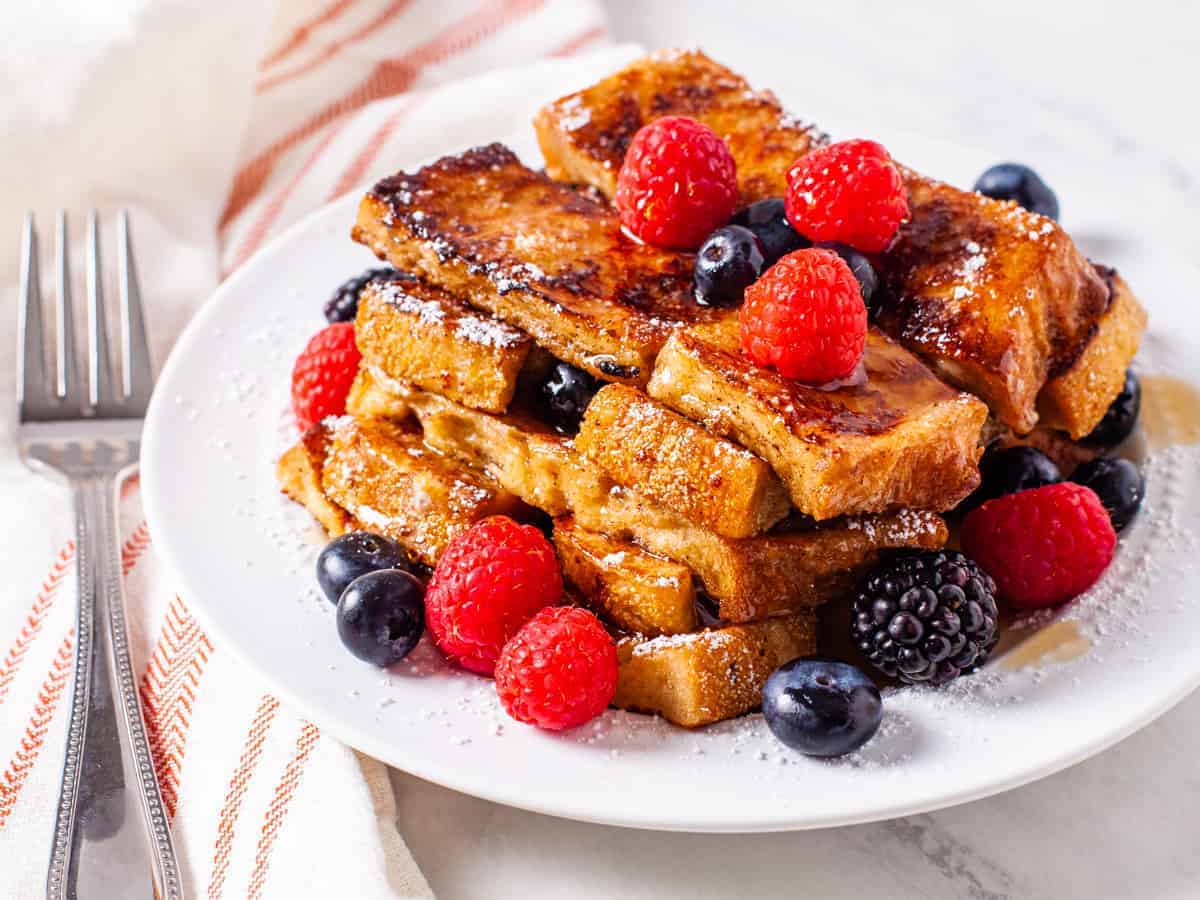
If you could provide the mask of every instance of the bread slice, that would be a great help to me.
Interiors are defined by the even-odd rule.
[[[711,432],[734,439],[766,460],[782,478],[797,509],[821,521],[844,514],[904,507],[938,510],[951,509],[978,485],[979,436],[988,411],[979,400],[945,386],[913,355],[877,331],[870,331],[864,358],[865,378],[832,391],[809,387],[752,364],[739,352],[735,327],[699,326],[676,333],[661,351],[648,391],[653,398],[705,425]]]
[[[450,539],[484,517],[500,514],[527,518],[528,507],[485,475],[435,453],[423,445],[420,430],[388,421],[344,418],[331,428],[321,479],[322,494],[364,526],[399,541],[426,565],[434,565]]]
[[[998,201],[909,172],[906,177],[911,213],[880,265],[885,298],[875,318],[879,326],[929,361],[937,373],[986,400],[998,420],[1021,434],[1038,424],[1037,399],[1054,372],[1067,368],[1085,352],[1110,302],[1105,282],[1057,223],[1008,202]],[[1120,375],[1108,402],[1115,397],[1129,358],[1091,353],[1089,357],[1093,372],[1107,368]],[[1086,419],[1091,403],[1069,401],[1073,417]]]
[[[1147,315],[1133,295],[1127,283],[1111,268],[1097,266],[1097,271],[1105,278],[1112,299],[1096,324],[1094,335],[1069,367],[1051,377],[1039,395],[1038,408],[1042,425],[1066,431],[1076,441],[1087,436],[1097,425],[1123,386],[1125,370],[1137,351],[1141,336],[1147,325]]]
[[[622,540],[631,540],[653,553],[682,563],[692,570],[718,607],[718,618],[732,622],[745,622],[824,603],[848,592],[885,547],[941,547],[948,537],[944,522],[934,513],[905,511],[892,515],[850,517],[796,531],[774,532],[743,539],[729,539],[694,524],[616,484],[592,467],[575,466],[564,469],[563,489],[578,526]]]
[[[656,249],[624,236],[614,210],[523,165],[507,147],[496,143],[444,158],[411,174],[402,173],[381,181],[362,199],[352,236],[398,268],[420,273],[431,282],[525,332],[551,353],[605,380],[645,385],[658,350],[678,320],[702,320],[724,313],[697,306],[692,297],[692,257]]]
[[[331,537],[336,537],[349,531],[361,530],[359,523],[346,511],[327,497],[322,486],[322,475],[330,442],[331,426],[325,423],[317,423],[305,432],[297,443],[284,452],[277,464],[277,480],[283,493],[308,509]]]
[[[759,707],[764,682],[779,665],[816,651],[816,617],[806,612],[755,623],[652,638],[638,636],[621,639],[617,645],[619,672],[613,707],[658,714],[673,723],[687,727],[698,727],[741,715]]]
[[[790,508],[787,490],[766,462],[739,446],[716,436],[631,387],[615,384],[602,388],[588,406],[575,442],[576,449],[615,481],[695,523],[729,538],[749,537],[766,530],[786,516]]]
[[[1020,434],[1036,426],[1040,410],[1052,423],[1078,437],[1091,431],[1115,396],[1145,324],[1132,294],[1113,316],[1104,282],[1057,222],[905,170],[911,213],[892,248],[878,260],[885,296],[878,319],[884,330],[924,357],[939,375],[986,400],[1000,422]],[[789,164],[819,144],[810,128],[799,127],[770,95],[751,91],[739,76],[698,52],[664,51],[652,55],[589,87],[550,104],[536,118],[539,141],[552,175],[593,185],[610,198],[629,138],[639,126],[665,115],[684,114],[707,124],[724,137],[736,160],[742,203],[784,194]]]
[[[697,599],[691,571],[681,564],[651,554],[634,544],[580,528],[570,516],[554,520],[553,539],[565,580],[582,595],[587,605],[620,630],[649,636],[684,633],[696,630],[699,624],[696,606]]]
[[[362,291],[355,325],[357,344],[366,362],[392,378],[403,380],[471,407],[502,413],[512,399],[520,372],[532,345],[531,339],[520,331],[476,310],[424,281],[399,274],[391,279],[373,281]]]
[[[563,468],[575,460],[570,440],[534,418],[518,413],[495,416],[471,409],[431,393],[391,380],[368,368],[362,368],[352,389],[347,408],[353,416],[368,411],[386,415],[390,409],[401,418],[411,412],[421,423],[426,444],[440,452],[484,473],[529,505],[542,510],[552,516],[561,516],[570,511],[561,487]]]

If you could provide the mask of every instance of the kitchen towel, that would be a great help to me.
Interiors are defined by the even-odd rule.
[[[40,224],[45,297],[52,297],[50,257],[54,209],[68,209],[75,249],[82,249],[83,213],[95,207],[107,223],[118,208],[129,208],[156,359],[161,363],[182,326],[217,284],[273,236],[319,205],[414,159],[505,136],[523,99],[511,96],[510,82],[483,74],[552,57],[599,51],[598,72],[606,65],[604,16],[591,0],[290,0],[281,4],[213,4],[189,0],[118,0],[103,4],[51,0],[37,4],[10,4],[0,15],[11,43],[0,63],[0,226],[10,229],[0,260],[0,410],[13,411],[19,217],[31,209]],[[189,897],[431,897],[430,890],[395,827],[394,800],[383,765],[355,753],[291,711],[206,632],[156,556],[134,478],[121,490],[121,553],[142,704]],[[75,579],[72,516],[65,490],[28,472],[17,459],[11,418],[0,432],[0,494],[5,525],[0,555],[0,897],[42,896],[62,760],[72,667]],[[270,597],[245,597],[245,603],[271,603]]]

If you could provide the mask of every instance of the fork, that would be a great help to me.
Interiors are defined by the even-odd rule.
[[[86,273],[87,316],[86,377],[79,375],[72,305],[66,215],[60,211],[56,220],[56,326],[52,373],[47,367],[38,263],[38,238],[32,213],[25,218],[22,245],[18,347],[18,445],[22,460],[37,472],[58,477],[69,485],[75,507],[78,593],[73,684],[67,743],[46,885],[48,898],[151,896],[172,900],[183,897],[179,870],[141,713],[125,618],[116,515],[117,489],[138,463],[142,425],[154,381],[126,213],[120,212],[117,224],[121,336],[119,384],[110,369],[97,214],[93,210],[87,220]]]

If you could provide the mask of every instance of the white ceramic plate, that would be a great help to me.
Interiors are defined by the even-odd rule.
[[[287,411],[290,363],[309,335],[322,326],[320,308],[333,286],[372,262],[368,254],[346,237],[357,199],[352,195],[319,211],[267,247],[218,290],[188,327],[163,371],[147,422],[142,472],[145,505],[157,546],[178,577],[179,588],[214,638],[261,675],[273,690],[327,731],[372,756],[431,781],[501,803],[555,815],[627,826],[696,831],[766,831],[839,825],[924,811],[994,794],[1054,772],[1102,750],[1163,713],[1200,683],[1200,608],[1194,583],[1199,467],[1194,390],[1147,377],[1147,431],[1133,449],[1145,453],[1149,492],[1142,515],[1123,537],[1116,561],[1096,588],[1058,615],[1071,621],[1016,651],[1033,662],[1015,670],[1001,656],[986,671],[946,689],[889,691],[880,734],[860,752],[834,762],[806,759],[776,744],[757,715],[691,733],[642,715],[614,712],[568,735],[554,736],[507,720],[489,681],[448,668],[425,640],[408,660],[385,673],[353,659],[338,644],[331,607],[316,591],[311,568],[323,538],[306,513],[277,494],[273,463],[293,435]],[[1095,257],[1119,266],[1151,311],[1151,328],[1138,364],[1143,373],[1200,385],[1195,303],[1200,294],[1200,272],[1164,252],[1120,236],[1118,207],[1050,174],[1063,202],[1066,223]],[[899,159],[965,185],[994,158],[909,135],[882,135]],[[526,128],[512,141],[530,160],[537,157]]]

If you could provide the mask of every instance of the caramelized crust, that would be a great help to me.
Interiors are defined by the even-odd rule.
[[[574,444],[579,452],[597,464],[611,479],[694,522],[728,538],[749,537],[771,527],[788,513],[790,506],[786,489],[768,465],[747,450],[712,434],[694,423],[669,410],[636,389],[614,383],[599,391],[588,407]]]
[[[424,448],[419,430],[383,420],[344,420],[333,427],[321,479],[323,494],[365,526],[401,542],[424,564],[433,565],[450,539],[483,517],[501,514],[524,518],[525,507],[519,500],[485,476]]]
[[[620,630],[649,636],[692,632],[699,626],[692,572],[683,565],[651,554],[634,544],[580,528],[571,517],[555,519],[553,538],[565,579],[582,595],[587,605]]]
[[[1004,203],[951,187],[905,170],[912,216],[892,249],[877,260],[888,297],[880,323],[885,330],[928,360],[940,377],[987,400],[998,420],[1020,434],[1037,425],[1039,412],[1075,436],[1089,433],[1117,393],[1145,319],[1132,296],[1118,316],[1105,315],[1109,299],[1102,280],[1057,223]],[[815,145],[811,130],[796,127],[773,99],[749,92],[741,78],[701,54],[665,51],[636,62],[620,72],[544,108],[535,121],[550,173],[591,184],[611,198],[630,128],[667,114],[686,113],[725,135],[737,164],[743,203],[783,194],[788,165]]]
[[[697,51],[664,50],[638,61],[582,91],[567,96],[541,109],[533,122],[550,177],[593,185],[611,198],[615,193],[617,175],[632,137],[645,124],[661,117],[682,115],[700,120],[724,139],[736,160],[743,204],[784,193],[786,170],[797,158],[826,140],[819,132],[787,116],[772,92],[752,90],[744,79]]]
[[[777,667],[793,659],[816,652],[816,623],[812,613],[800,613],[761,622],[648,639],[640,636],[628,637],[617,643],[619,673],[613,707],[657,714],[674,723],[687,727],[698,727],[740,715],[759,707],[764,682]]]
[[[532,345],[530,338],[514,328],[483,314],[420,279],[398,277],[371,283],[362,293],[355,325],[357,343],[365,361],[392,378],[401,379],[464,404],[492,412],[503,412],[513,397],[519,374]]]
[[[982,402],[942,385],[915,356],[873,329],[868,336],[864,381],[830,390],[809,387],[749,363],[738,350],[735,323],[682,330],[672,337],[660,355],[648,391],[651,396],[703,424],[714,433],[730,437],[764,458],[784,480],[796,509],[819,520],[860,512],[877,512],[896,507],[944,510],[952,508],[978,485],[979,436],[988,412]]]
[[[402,173],[379,182],[362,200],[352,236],[397,267],[422,273],[430,281],[529,334],[545,349],[602,379],[645,385],[655,356],[676,322],[709,318],[713,313],[695,304],[691,288],[692,260],[688,255],[661,251],[625,237],[613,210],[522,165],[511,151],[497,143],[441,159],[411,175]]]
[[[1108,291],[1103,281],[1057,223],[1010,203],[959,190],[909,172],[907,178],[912,218],[902,228],[883,262],[884,302],[876,319],[880,326],[926,358],[941,375],[987,400],[997,419],[1021,434],[1037,425],[1037,396],[1051,376],[1069,369],[1083,353],[1108,305]]]
[[[719,618],[733,622],[745,622],[824,603],[848,592],[885,547],[941,547],[948,536],[944,522],[935,514],[915,511],[843,519],[799,531],[770,533],[735,541],[698,526],[620,486],[591,469],[579,466],[564,469],[564,490],[578,526],[622,540],[632,540],[653,553],[682,563],[692,569],[709,595],[718,602]]]
[[[1125,371],[1136,353],[1147,324],[1146,313],[1133,296],[1126,282],[1111,269],[1096,267],[1106,280],[1111,296],[1110,304],[1097,323],[1095,334],[1072,365],[1050,379],[1039,396],[1038,407],[1041,422],[1047,426],[1063,430],[1076,440],[1086,437],[1097,425],[1123,386]]]

